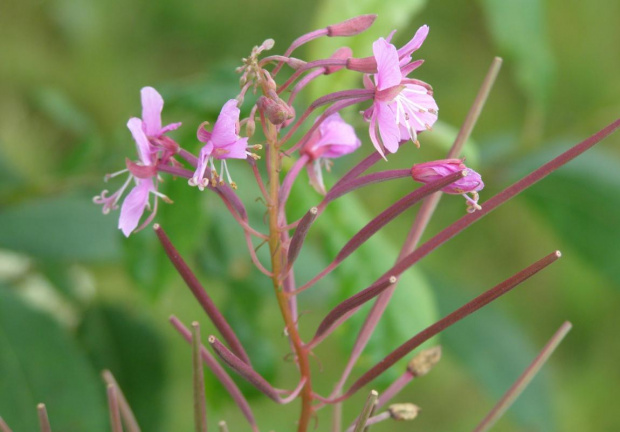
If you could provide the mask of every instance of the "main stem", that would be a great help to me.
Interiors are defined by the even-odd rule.
[[[301,340],[297,327],[289,307],[288,296],[282,287],[285,276],[282,271],[287,268],[286,257],[282,247],[282,229],[279,224],[281,220],[285,222],[285,218],[280,218],[279,204],[280,198],[279,194],[280,186],[280,155],[277,131],[274,125],[266,120],[266,128],[269,186],[269,201],[268,205],[269,221],[269,245],[271,254],[273,287],[284,322],[286,330],[297,359],[301,377],[307,380],[301,393],[302,407],[298,427],[298,432],[306,432],[313,413],[312,403],[313,397],[310,376],[309,354]]]

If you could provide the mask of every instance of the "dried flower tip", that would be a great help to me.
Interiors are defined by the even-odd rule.
[[[363,15],[352,18],[337,24],[331,25],[327,27],[327,36],[332,37],[354,36],[368,29],[374,22],[377,17],[375,14],[369,14],[367,15]]]
[[[397,404],[393,404],[389,406],[388,410],[392,418],[397,421],[409,421],[415,419],[419,413],[420,409],[417,405],[410,403],[401,403]]]
[[[390,284],[395,284],[397,281],[397,277],[395,276],[390,276],[389,279]]]
[[[261,150],[263,149],[263,145],[261,144],[256,144],[248,146],[248,148],[256,150]]]
[[[272,124],[277,125],[281,124],[287,120],[294,118],[295,114],[294,109],[291,107],[284,101],[278,97],[272,98],[262,96],[258,99],[257,104],[259,109],[269,120]]]
[[[425,375],[438,363],[441,358],[442,351],[441,346],[437,346],[432,348],[423,350],[412,359],[407,365],[407,369],[413,376],[418,377]]]

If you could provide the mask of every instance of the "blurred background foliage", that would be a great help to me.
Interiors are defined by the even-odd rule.
[[[361,13],[378,13],[379,19],[367,33],[349,41],[319,40],[298,52],[313,59],[330,55],[334,42],[350,44],[357,56],[369,55],[371,41],[397,27],[396,44],[406,41],[422,23],[430,25],[431,33],[418,55],[427,61],[415,76],[433,84],[441,118],[434,132],[424,134],[420,151],[407,146],[380,168],[409,167],[412,162],[442,157],[463,119],[494,55],[504,57],[504,67],[466,152],[469,162],[482,173],[486,184],[482,201],[545,161],[614,120],[620,111],[619,1],[499,0],[432,2],[421,0],[337,0],[312,2],[230,0],[225,2],[18,0],[2,0],[0,8],[0,413],[15,430],[36,430],[35,403],[47,402],[53,428],[67,432],[108,430],[104,387],[98,375],[103,368],[113,370],[146,431],[192,430],[190,349],[165,321],[173,313],[186,321],[201,320],[205,336],[212,328],[163,255],[150,228],[125,240],[116,228],[118,213],[104,217],[90,199],[103,188],[102,175],[123,168],[123,159],[134,155],[134,145],[125,126],[127,119],[140,113],[139,88],[152,84],[165,98],[164,122],[184,121],[175,138],[190,151],[198,151],[194,128],[203,120],[214,120],[223,102],[239,92],[234,68],[253,46],[274,37],[278,53],[300,34]],[[615,401],[620,380],[619,359],[620,255],[620,138],[616,135],[509,203],[440,248],[408,274],[354,376],[432,321],[556,248],[562,250],[565,258],[508,296],[446,332],[440,339],[446,353],[439,367],[397,399],[422,405],[422,416],[402,430],[470,431],[566,318],[574,323],[574,329],[546,368],[494,430],[510,432],[620,430]],[[245,252],[240,231],[216,197],[187,187],[184,181],[168,179],[164,191],[176,204],[162,205],[156,218],[196,270],[241,337],[259,371],[277,386],[291,389],[296,376],[293,364],[281,361],[288,351],[268,281],[254,270]],[[301,326],[308,335],[331,306],[375,279],[393,260],[414,214],[409,211],[366,245],[321,285],[301,297]],[[308,280],[366,220],[411,190],[410,180],[375,186],[337,204],[319,220],[304,254],[297,279]],[[341,328],[317,352],[323,371],[316,367],[317,388],[325,393],[337,378],[362,317]],[[265,429],[292,430],[298,407],[277,407],[241,382]],[[218,383],[206,373],[210,421],[227,420],[234,431],[248,429]],[[243,164],[231,165],[255,225],[260,223],[265,210]],[[445,196],[426,234],[430,236],[464,213],[461,199]],[[312,94],[359,85],[352,74],[344,72],[318,82],[308,93],[305,103]],[[298,216],[320,199],[301,179],[290,212]],[[340,173],[373,149],[367,139],[359,155],[336,163],[333,172]],[[365,399],[362,394],[345,406],[345,419],[351,418]],[[375,384],[379,391],[402,370],[396,367]],[[328,420],[320,414],[318,430],[327,430]],[[361,137],[365,126],[357,119]]]

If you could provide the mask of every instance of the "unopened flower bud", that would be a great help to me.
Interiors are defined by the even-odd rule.
[[[272,124],[277,125],[282,123],[290,119],[294,118],[295,114],[294,109],[287,104],[283,100],[276,96],[277,99],[272,99],[261,95],[257,102],[258,107],[269,120]]]
[[[327,36],[331,37],[342,36],[354,36],[368,29],[374,22],[378,15],[370,14],[367,15],[363,15],[352,18],[337,24],[331,25],[327,27]]]
[[[392,418],[397,421],[409,421],[415,419],[419,413],[420,409],[417,405],[410,403],[401,403],[397,404],[393,404],[389,406],[388,410]]]
[[[441,346],[437,346],[432,348],[423,350],[413,358],[411,360],[407,365],[407,369],[413,376],[417,377],[425,375],[438,363],[441,358]]]

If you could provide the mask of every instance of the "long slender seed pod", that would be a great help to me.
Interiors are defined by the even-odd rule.
[[[446,176],[434,182],[425,185],[417,189],[401,199],[381,213],[366,225],[348,241],[335,258],[334,262],[340,263],[379,230],[396,217],[412,206],[431,194],[463,178],[467,175],[467,170],[463,170]]]
[[[192,356],[193,378],[194,406],[194,422],[196,432],[207,432],[207,427],[206,404],[205,394],[204,373],[200,350],[201,346],[200,335],[200,327],[198,322],[192,322]]]
[[[344,246],[333,261],[322,271],[297,290],[300,292],[312,286],[319,280],[331,272],[345,259],[380,229],[403,212],[415,204],[433,193],[466,176],[467,170],[456,172],[451,174],[434,182],[424,185],[398,201],[380,214],[372,220],[350,239],[348,243]]]
[[[511,290],[527,279],[557,260],[561,255],[559,251],[555,251],[482,294],[466,304],[430,326],[423,330],[389,354],[382,360],[359,378],[347,391],[343,397],[337,400],[342,400],[352,395],[362,387],[381,374],[399,360],[426,341],[440,332],[503,295]]]
[[[354,190],[371,184],[401,178],[406,178],[411,176],[411,169],[403,169],[401,170],[390,170],[373,173],[360,178],[350,180],[344,183],[340,183],[337,188],[335,185],[325,196],[324,202],[330,202],[339,197]]]
[[[571,323],[567,321],[560,327],[537,356],[488,414],[476,428],[473,432],[487,432],[501,417],[518,397],[531,381],[555,350],[572,327]]]
[[[550,161],[488,200],[482,204],[482,209],[464,216],[443,230],[421,246],[416,250],[402,258],[399,262],[385,273],[380,279],[387,278],[393,275],[399,275],[414,264],[444,243],[501,205],[539,181],[601,141],[620,127],[620,118],[600,131]]]
[[[234,371],[260,391],[276,402],[280,403],[280,398],[276,389],[271,386],[266,380],[247,364],[240,359],[220,342],[215,336],[209,336],[208,341],[211,346],[218,356]]]
[[[228,374],[223,368],[204,346],[201,346],[201,357],[204,362],[214,374],[231,396],[244,415],[254,432],[258,432],[258,428],[252,411],[247,401],[237,386]],[[177,317],[171,315],[170,322],[186,341],[191,344],[192,342],[192,335],[189,329],[183,325]]]
[[[116,396],[119,406],[122,419],[129,432],[141,432],[141,431],[134,414],[129,404],[115,378],[109,370],[104,370],[102,373],[102,377],[107,386],[114,385]]]
[[[359,292],[340,303],[335,308],[331,310],[319,325],[313,339],[308,343],[308,347],[313,347],[337,326],[335,324],[341,324],[340,318],[357,309],[361,306],[381,293],[397,280],[395,278],[390,278],[382,284],[374,285]]]
[[[108,384],[107,389],[108,407],[109,409],[110,421],[112,432],[123,432],[123,426],[122,428],[121,418],[118,399],[116,389],[113,384]]]
[[[45,404],[41,403],[37,404],[37,409],[38,415],[40,428],[41,432],[52,432],[51,426],[50,424],[48,415]]]
[[[365,429],[366,423],[368,419],[371,415],[374,410],[379,395],[377,391],[371,389],[371,391],[359,416],[353,432],[361,432]]]
[[[0,432],[13,432],[8,425],[3,419],[4,418],[0,417]]]
[[[191,291],[218,330],[233,352],[245,362],[250,364],[250,360],[233,330],[198,280],[194,274],[173,245],[163,229],[159,224],[155,224],[153,228],[157,235],[168,257]]]
[[[229,430],[225,421],[220,421],[218,424],[218,426],[219,432],[229,432]]]

